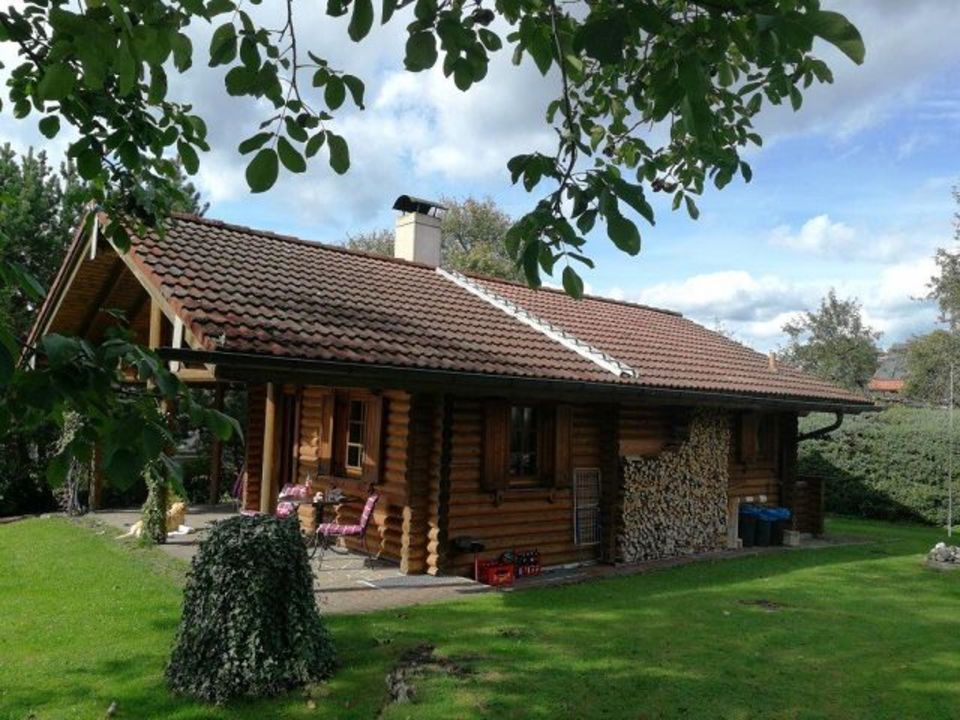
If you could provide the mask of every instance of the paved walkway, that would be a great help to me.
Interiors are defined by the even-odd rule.
[[[326,553],[321,561],[314,559],[315,590],[322,612],[330,614],[357,613],[441,601],[489,591],[488,587],[467,578],[457,577],[437,577],[426,575],[403,575],[396,564],[370,558],[362,555],[333,550]],[[188,535],[169,536],[166,544],[161,547],[164,552],[188,562],[214,522],[228,518],[234,514],[233,506],[195,506],[188,510],[185,523],[197,531]],[[139,509],[96,511],[94,517],[116,528],[118,536],[124,533],[141,518]]]
[[[457,577],[401,574],[396,564],[348,552],[328,551],[321,561],[313,560],[317,599],[322,612],[329,614],[361,613],[392,608],[463,598],[495,590],[467,578]],[[514,592],[541,587],[572,584],[607,577],[638,574],[697,562],[725,560],[781,552],[792,552],[866,542],[863,538],[834,536],[808,540],[798,547],[774,547],[727,550],[639,563],[618,565],[599,564],[553,569],[537,577],[523,578],[504,592]],[[196,529],[195,533],[183,536],[171,536],[161,549],[175,557],[189,562],[213,522],[227,518],[234,514],[232,506],[196,506],[188,511],[186,524]],[[140,518],[139,510],[108,510],[95,513],[95,517],[116,528],[119,536]]]

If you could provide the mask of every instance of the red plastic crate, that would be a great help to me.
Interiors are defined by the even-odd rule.
[[[504,563],[497,560],[487,560],[477,562],[477,580],[490,586],[497,587],[512,585],[515,579],[515,569],[513,563]]]

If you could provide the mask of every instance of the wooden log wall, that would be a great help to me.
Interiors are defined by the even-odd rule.
[[[245,464],[243,490],[242,507],[250,511],[260,511],[260,493],[263,452],[264,420],[266,393],[266,385],[249,384],[247,388],[248,396],[248,413],[245,434]]]
[[[701,409],[689,415],[689,428],[677,427],[676,413],[666,411],[669,418],[670,436],[657,456],[624,457],[623,468],[624,482],[619,554],[627,563],[723,548],[726,541],[730,426],[728,414],[722,411]],[[621,426],[622,436],[630,438],[642,433],[654,433],[657,427],[664,428],[665,424],[656,421],[657,415],[632,409],[624,413],[626,420]]]
[[[792,529],[814,535],[821,535],[824,530],[824,478],[809,476],[799,477],[791,489],[791,501],[790,506],[794,514],[792,521]]]
[[[573,535],[573,499],[571,488],[510,490],[497,494],[483,489],[481,485],[484,407],[481,400],[455,398],[448,401],[451,405],[447,410],[450,423],[448,479],[438,477],[437,497],[446,495],[448,504],[446,535],[449,541],[461,536],[477,538],[487,545],[480,558],[495,558],[505,551],[519,549],[539,549],[543,565],[556,565],[595,559],[601,546],[576,546]],[[602,467],[600,430],[602,419],[598,407],[575,407],[571,437],[571,467]],[[467,575],[473,572],[473,555],[454,553],[448,542],[443,572]],[[435,563],[442,553],[435,547],[429,558]],[[449,482],[448,491],[442,488],[441,482]],[[430,572],[437,572],[437,568],[429,567]]]
[[[763,414],[756,418],[756,422],[773,424],[771,431],[774,444],[767,453],[756,457],[748,458],[742,457],[739,434],[742,430],[743,414],[735,414],[733,418],[734,427],[730,451],[730,498],[772,505],[779,505],[781,501],[780,456],[781,445],[779,427],[779,417],[774,414]]]
[[[381,450],[381,472],[376,489],[380,496],[367,530],[366,544],[362,539],[346,538],[346,546],[354,550],[372,552],[384,558],[401,562],[404,555],[404,527],[405,517],[413,519],[408,509],[410,498],[407,479],[410,441],[409,435],[411,404],[410,395],[401,391],[384,391],[384,432]],[[307,386],[302,389],[299,450],[296,475],[301,483],[310,478],[314,491],[326,491],[333,487],[340,487],[346,494],[365,499],[368,485],[363,480],[318,475],[319,447],[324,430],[321,426],[323,413],[322,408],[332,389],[327,387]],[[326,518],[346,525],[359,522],[364,500],[343,504],[334,518]],[[310,508],[301,508],[301,522],[309,528],[312,524]],[[426,549],[420,551],[419,563],[425,563]],[[408,548],[407,559],[412,557]]]

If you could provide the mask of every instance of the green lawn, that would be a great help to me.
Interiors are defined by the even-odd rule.
[[[936,530],[841,520],[830,522],[831,531],[871,535],[876,543],[697,564],[650,574],[553,589],[491,595],[449,604],[329,620],[344,666],[328,684],[314,689],[311,705],[302,692],[277,700],[217,709],[170,697],[161,674],[177,622],[182,566],[151,550],[135,550],[69,522],[50,518],[0,526],[0,718],[100,718],[111,701],[119,703],[117,718],[377,718],[386,701],[385,674],[404,651],[424,641],[470,670],[467,677],[433,674],[417,681],[417,704],[388,706],[383,718],[777,718],[952,718],[960,707],[960,574],[938,574],[920,567],[922,554],[939,537]]]

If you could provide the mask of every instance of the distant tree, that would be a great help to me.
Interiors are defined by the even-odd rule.
[[[785,361],[820,377],[850,389],[862,389],[877,370],[880,353],[877,342],[881,334],[875,331],[864,323],[859,302],[854,299],[839,300],[832,288],[816,312],[807,311],[798,319],[784,325],[783,330],[789,338],[787,347],[781,353]]]
[[[61,166],[59,172],[50,165],[45,152],[34,153],[32,149],[20,156],[6,143],[0,150],[0,262],[15,263],[31,274],[44,287],[48,286],[59,265],[83,209],[82,182],[70,166]],[[0,304],[0,324],[21,338],[32,322],[35,304],[20,287],[4,286]]]
[[[951,363],[955,368],[955,372],[960,372],[960,338],[956,333],[943,330],[936,330],[930,333],[913,338],[907,345],[907,376],[905,394],[910,398],[933,404],[945,404],[949,402],[949,380]],[[960,376],[954,379],[960,384]]]
[[[348,248],[377,255],[393,256],[394,252],[394,231],[387,228],[381,228],[368,232],[355,235],[349,235],[344,245]]]
[[[461,201],[442,197],[440,203],[446,207],[441,226],[441,265],[448,269],[481,274],[513,281],[523,281],[523,272],[507,252],[503,240],[512,223],[512,219],[489,197],[482,200],[469,197]],[[394,234],[392,230],[384,228],[354,236],[349,236],[345,244],[348,248],[384,255],[392,255],[394,251]]]
[[[935,255],[935,259],[939,272],[937,276],[932,277],[928,285],[930,291],[927,298],[937,301],[939,307],[941,321],[946,323],[952,332],[960,331],[960,211],[954,214],[954,238],[959,248],[952,251],[946,248],[938,248]],[[960,188],[953,188],[953,197],[960,206]]]
[[[92,195],[90,187],[80,178],[72,164],[62,164],[58,170],[51,166],[44,151],[17,154],[8,143],[0,147],[0,267],[19,267],[44,288],[49,287]],[[35,420],[27,433],[12,432],[22,418],[21,411],[10,412],[0,397],[0,515],[49,509],[52,498],[46,488],[45,468],[50,458],[57,455],[77,437],[75,418],[70,413],[62,419],[64,427],[58,430],[42,419]],[[31,295],[27,288],[16,283],[0,284],[0,331],[13,340],[8,351],[14,358],[20,350],[15,341],[23,339],[33,322],[36,311],[42,299],[39,292]],[[173,183],[183,194],[173,209],[202,214],[208,207],[177,164]],[[76,489],[71,482],[66,482],[69,508],[75,509]],[[69,476],[78,468],[90,465],[75,458]],[[70,441],[65,445],[54,443],[56,437],[62,441],[65,430]],[[64,394],[75,393],[76,387],[68,387]],[[41,393],[34,391],[29,395],[38,399]]]

